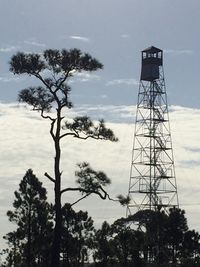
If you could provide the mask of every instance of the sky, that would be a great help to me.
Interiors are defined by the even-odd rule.
[[[108,125],[114,129],[121,142],[114,144],[93,142],[81,145],[81,151],[77,142],[67,142],[63,156],[63,168],[66,175],[65,183],[73,183],[74,179],[70,179],[73,175],[76,163],[88,156],[92,166],[106,171],[113,181],[109,189],[112,196],[128,192],[128,187],[136,105],[141,65],[141,51],[152,45],[164,50],[164,67],[166,86],[170,111],[170,120],[180,203],[186,210],[190,226],[200,231],[199,221],[200,213],[199,199],[200,179],[200,143],[199,139],[200,103],[199,76],[200,54],[200,0],[100,0],[42,0],[38,1],[28,0],[7,1],[0,0],[0,122],[0,149],[0,175],[1,183],[0,206],[1,224],[0,237],[12,228],[7,221],[6,212],[11,206],[13,199],[13,193],[28,168],[32,169],[48,188],[49,198],[52,199],[52,187],[43,177],[44,172],[52,168],[53,156],[52,144],[48,134],[48,124],[40,119],[39,115],[22,106],[17,105],[17,95],[20,90],[34,84],[35,80],[27,76],[20,77],[9,72],[9,63],[11,56],[19,51],[40,53],[46,49],[78,48],[89,53],[103,63],[104,69],[93,73],[83,73],[76,76],[70,84],[72,88],[71,98],[74,103],[75,109],[69,116],[77,114],[89,114],[95,119],[102,117],[108,121]],[[124,209],[113,203],[103,203],[95,198],[94,201],[86,200],[76,208],[87,208],[99,226],[104,219],[111,221],[125,215]],[[73,196],[67,196],[63,201],[73,200]],[[4,246],[4,242],[0,240],[0,247]],[[38,128],[42,133],[42,139],[38,132]]]
[[[200,108],[198,99],[199,91],[199,65],[200,59],[199,42],[200,30],[199,26],[200,14],[200,0],[150,0],[104,0],[100,1],[94,0],[43,0],[39,2],[31,0],[6,1],[0,0],[0,30],[1,34],[0,43],[0,80],[1,94],[0,98],[3,103],[17,100],[17,93],[20,89],[30,85],[30,79],[25,76],[21,78],[12,75],[9,71],[9,61],[12,55],[18,51],[29,52],[40,52],[48,48],[65,49],[77,47],[100,60],[104,65],[104,69],[92,75],[85,77],[80,77],[76,81],[73,92],[73,99],[75,103],[123,105],[136,103],[141,59],[140,51],[152,45],[164,50],[164,66],[169,102],[171,104]]]

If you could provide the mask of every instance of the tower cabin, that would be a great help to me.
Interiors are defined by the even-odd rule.
[[[159,67],[162,66],[163,58],[163,51],[153,46],[150,47],[142,51],[142,67],[141,76],[141,80],[148,81],[153,81],[157,79],[159,79],[160,76]]]

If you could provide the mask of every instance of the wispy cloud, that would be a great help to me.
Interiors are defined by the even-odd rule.
[[[100,80],[100,76],[95,74],[91,74],[86,72],[82,72],[80,73],[78,72],[74,74],[73,78],[71,78],[70,83],[79,82],[83,82],[96,81]]]
[[[38,47],[45,47],[47,46],[43,43],[38,42],[34,39],[29,39],[31,40],[25,40],[24,43],[25,44]]]
[[[186,150],[198,153],[200,153],[200,147],[199,146],[197,147],[193,147],[185,146],[185,148]]]
[[[21,47],[17,46],[4,46],[6,47],[1,47],[0,50],[0,52],[5,53],[7,53],[15,51],[19,49]]]
[[[162,50],[166,53],[178,55],[183,55],[183,54],[187,55],[191,55],[195,52],[193,50],[187,49],[180,50],[166,49],[167,50]]]
[[[84,42],[90,42],[90,39],[87,37],[76,35],[72,35],[68,37],[71,39],[72,39]]]
[[[137,80],[133,78],[129,78],[127,79],[115,79],[107,82],[106,85],[108,86],[123,85],[123,84],[126,85],[137,85],[139,84],[138,80]]]
[[[19,77],[8,75],[7,74],[5,75],[0,76],[0,82],[6,83],[13,82],[20,82],[26,79],[25,77]]]
[[[200,164],[200,160],[183,160],[185,161],[181,161],[180,164],[181,167],[194,168],[195,166],[199,166]]]
[[[125,39],[130,38],[130,35],[128,34],[121,34],[120,37]]]
[[[82,105],[78,107],[76,107],[75,111],[78,116],[80,116],[84,114],[87,115],[95,120],[99,120],[99,117],[106,118],[106,121],[110,123],[126,123],[124,124],[133,123],[134,121],[136,111],[136,107],[134,106],[126,106],[122,105],[118,106],[112,105],[105,105],[107,106],[99,105],[94,106],[88,105]],[[102,94],[101,98],[106,98],[107,96]]]

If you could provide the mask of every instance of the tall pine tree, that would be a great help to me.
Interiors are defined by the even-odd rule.
[[[60,250],[62,222],[62,212],[61,195],[66,192],[73,191],[78,191],[82,193],[82,197],[74,202],[77,202],[91,194],[96,194],[103,199],[107,199],[108,195],[103,187],[111,182],[103,172],[97,172],[91,169],[87,162],[80,165],[80,169],[78,182],[78,186],[73,188],[62,188],[62,171],[60,170],[61,156],[61,141],[66,137],[71,137],[86,140],[90,138],[103,140],[118,141],[111,129],[106,128],[104,121],[100,120],[98,124],[94,124],[90,118],[86,116],[78,116],[72,121],[63,121],[65,117],[63,110],[72,108],[72,104],[69,98],[70,89],[68,81],[74,75],[81,72],[92,72],[102,68],[103,66],[99,61],[88,54],[84,53],[77,49],[68,50],[64,49],[62,51],[49,49],[40,54],[29,53],[31,54],[18,53],[11,58],[10,65],[11,72],[18,75],[25,74],[32,76],[39,80],[42,85],[35,87],[30,87],[23,90],[19,93],[19,100],[32,106],[33,110],[39,111],[42,118],[50,120],[50,132],[54,145],[55,150],[54,165],[54,172],[51,176],[47,171],[44,175],[54,184],[55,206],[55,219],[54,236],[52,250],[52,260],[51,267],[59,267],[60,263]],[[50,109],[54,109],[55,113],[50,113]]]
[[[19,185],[19,190],[14,192],[15,198],[13,204],[14,211],[9,210],[7,213],[10,221],[17,225],[17,229],[16,230],[7,234],[4,238],[7,240],[11,247],[10,255],[12,255],[14,262],[17,259],[19,266],[23,266],[30,267],[35,266],[36,262],[40,266],[47,266],[49,256],[49,248],[48,246],[51,242],[52,225],[51,218],[51,206],[46,202],[47,194],[46,190],[38,179],[33,173],[32,169],[29,169],[21,181]]]

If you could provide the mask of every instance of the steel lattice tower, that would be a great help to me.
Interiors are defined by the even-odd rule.
[[[142,68],[139,88],[134,139],[129,187],[128,193],[131,200],[127,207],[127,216],[134,213],[139,210],[147,209],[154,210],[167,209],[171,207],[178,207],[178,198],[173,155],[171,138],[168,111],[167,99],[163,68],[163,51],[153,46],[142,51]]]

